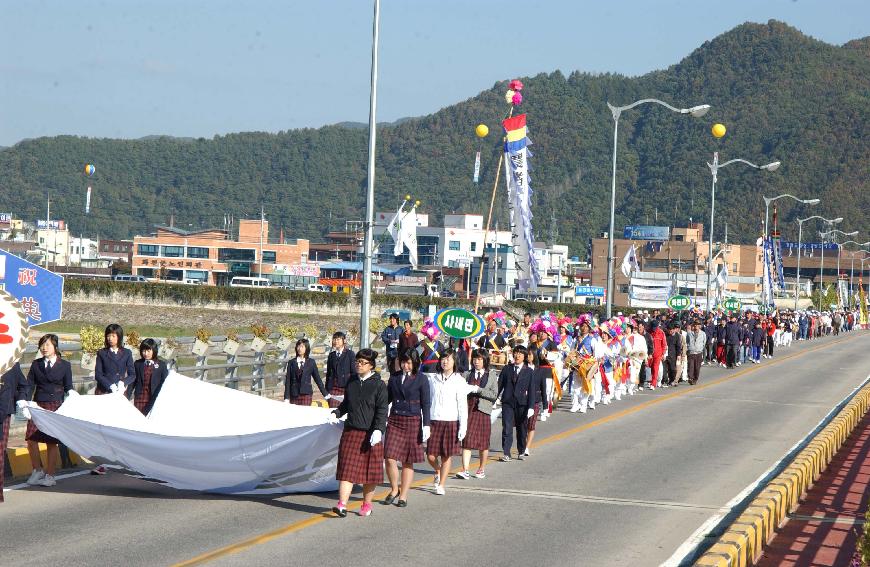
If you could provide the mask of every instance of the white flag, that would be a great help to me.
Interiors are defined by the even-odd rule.
[[[625,277],[629,277],[631,272],[639,270],[639,266],[635,251],[634,245],[632,245],[627,252],[622,262],[621,269],[622,272]]]
[[[418,262],[417,251],[417,221],[416,208],[415,206],[401,219],[400,238],[400,242],[399,246],[403,245],[407,247],[409,252],[409,259],[413,268],[417,269]]]
[[[394,242],[394,248],[393,255],[396,256],[401,255],[402,251],[401,229],[403,206],[404,208],[404,201],[395,215],[391,220],[389,225],[388,230]]]
[[[724,288],[727,283],[728,275],[727,268],[727,264],[723,264],[723,267],[720,271],[716,278],[716,285],[720,288]]]

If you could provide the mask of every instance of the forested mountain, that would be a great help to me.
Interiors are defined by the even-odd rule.
[[[744,24],[708,42],[673,67],[638,77],[557,72],[522,78],[526,86],[520,111],[527,112],[532,149],[535,229],[539,238],[548,239],[554,215],[560,241],[582,256],[589,238],[607,228],[609,209],[613,122],[605,102],[624,105],[641,98],[656,97],[681,107],[707,103],[714,108],[702,119],[681,116],[651,104],[623,113],[619,126],[617,227],[633,223],[681,226],[691,218],[708,224],[711,175],[705,163],[719,150],[721,160],[743,158],[760,164],[781,159],[783,167],[772,173],[754,171],[737,163],[721,170],[717,187],[717,238],[721,238],[727,221],[729,241],[755,241],[764,211],[762,196],[789,193],[822,199],[822,204],[809,208],[782,201],[780,221],[790,223],[783,236],[791,238],[794,217],[815,214],[845,217],[843,229],[870,231],[870,137],[864,132],[870,118],[870,37],[836,47],[813,39],[782,23],[773,21],[765,25]],[[77,232],[82,223],[86,181],[80,171],[86,162],[97,166],[88,230],[107,236],[128,237],[165,222],[173,212],[178,227],[221,226],[224,214],[256,219],[263,204],[274,234],[283,226],[286,236],[318,238],[330,227],[343,229],[343,220],[363,217],[366,179],[367,128],[337,125],[313,129],[217,136],[211,140],[159,137],[137,140],[94,139],[66,136],[28,140],[0,151],[0,209],[31,219],[44,217],[46,193],[52,194],[52,218],[65,218]],[[486,212],[500,148],[500,121],[508,110],[503,98],[506,81],[474,97],[429,115],[378,127],[377,208],[391,210],[407,192],[420,199],[435,223],[446,212]],[[482,180],[477,187],[471,182],[474,152],[483,149]],[[722,121],[729,131],[721,141],[710,136],[710,125]],[[503,180],[496,201],[503,228],[506,215]],[[490,136],[481,142],[473,133],[476,123],[489,124]]]

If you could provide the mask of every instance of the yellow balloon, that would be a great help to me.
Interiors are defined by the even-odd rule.
[[[405,194],[405,199],[406,201],[410,201],[411,197],[408,193],[406,196]]]
[[[488,127],[484,124],[480,124],[478,125],[477,125],[475,130],[476,134],[479,138],[483,138],[487,136],[489,132],[489,131]]]
[[[722,123],[714,124],[711,130],[713,136],[717,138],[722,138],[726,133],[726,128]]]

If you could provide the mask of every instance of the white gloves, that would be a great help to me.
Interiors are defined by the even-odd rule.
[[[68,397],[79,396],[79,394],[76,390],[72,389],[68,391],[67,394]]]
[[[111,393],[115,393],[118,391],[118,387],[119,388],[117,383],[110,385],[110,391]]]
[[[29,405],[27,400],[17,400],[16,404],[18,408],[23,410],[24,409]]]
[[[430,438],[431,430],[430,426],[423,426],[422,431],[422,440],[424,443]]]
[[[323,399],[328,401],[328,400],[332,399],[332,395],[330,394],[326,394]]]
[[[493,406],[492,406],[494,409],[500,407],[501,403],[501,399],[499,398],[497,398],[493,404]]]
[[[527,412],[527,418],[531,418],[534,414],[534,410],[533,408],[529,408]]]
[[[25,400],[20,400],[17,402],[17,406],[21,411],[22,415],[25,419],[30,420],[31,418],[31,414],[29,410],[29,402]]]
[[[458,440],[461,441],[463,440],[466,434],[466,431],[463,429],[459,429],[458,434]]]
[[[119,393],[122,395],[125,393],[126,389],[126,385],[121,381],[119,381],[111,386],[111,392],[114,393]]]
[[[282,400],[284,401],[284,403],[288,404],[291,402],[289,401],[291,400],[287,399]]]
[[[376,430],[372,432],[370,439],[370,446],[374,446],[381,442],[382,438],[382,434],[380,430]]]
[[[480,392],[481,392],[481,388],[478,386],[471,386],[470,389],[470,393],[472,393],[476,394]]]
[[[332,424],[337,424],[339,423],[339,419],[337,415],[333,412],[330,412],[327,418],[327,423]]]

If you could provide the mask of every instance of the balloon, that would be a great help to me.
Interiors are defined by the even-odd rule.
[[[514,79],[516,80],[511,80],[509,84],[509,89],[516,91],[521,91],[523,88],[523,83],[519,80]]]
[[[84,173],[89,177],[93,176],[95,172],[95,166],[91,164],[87,164],[84,169]]]
[[[507,90],[505,94],[505,100],[507,104],[512,104],[512,100],[514,96],[515,92],[515,91],[511,90]]]
[[[482,138],[486,137],[488,135],[489,131],[488,127],[484,124],[480,124],[476,126],[475,131],[477,137]]]
[[[521,104],[523,99],[522,94],[519,92],[515,92],[513,96],[511,101],[514,106],[517,106]]]
[[[726,127],[720,123],[716,123],[718,124],[714,124],[711,130],[713,136],[717,138],[721,138],[725,135],[726,131]]]

